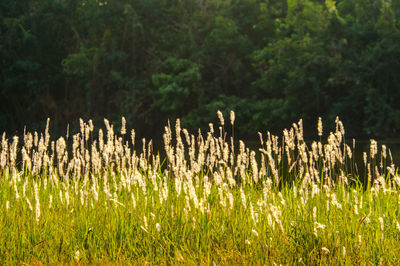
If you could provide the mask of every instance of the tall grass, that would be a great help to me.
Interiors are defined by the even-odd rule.
[[[105,133],[100,129],[95,133],[93,123],[80,120],[80,133],[51,141],[48,122],[44,133],[24,133],[23,145],[16,136],[9,140],[4,133],[1,141],[0,164],[1,173],[0,186],[0,264],[31,263],[91,263],[218,264],[246,263],[263,264],[341,264],[370,263],[397,264],[400,260],[400,226],[399,222],[400,180],[388,149],[384,146],[378,151],[377,141],[371,140],[370,153],[365,155],[366,183],[359,180],[353,156],[354,147],[345,143],[344,128],[340,120],[336,119],[336,131],[328,134],[323,144],[322,121],[317,124],[319,139],[309,145],[304,141],[302,120],[283,132],[283,137],[260,133],[260,147],[258,151],[249,150],[243,141],[235,142],[233,137],[226,134],[224,119],[219,111],[220,126],[216,129],[210,123],[208,132],[194,135],[181,128],[178,119],[173,129],[168,123],[163,136],[166,159],[153,152],[152,141],[142,139],[139,150],[133,129],[128,136],[124,118],[119,135],[114,128],[105,118]],[[229,118],[233,129],[235,116],[232,111]]]

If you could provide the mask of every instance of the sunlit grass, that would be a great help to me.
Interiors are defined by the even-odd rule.
[[[352,149],[344,143],[344,128],[337,119],[337,130],[329,135],[327,143],[316,141],[308,147],[303,139],[301,121],[285,132],[283,140],[269,134],[260,141],[260,151],[250,151],[242,142],[236,148],[232,139],[225,136],[222,126],[216,134],[211,124],[208,134],[195,136],[181,128],[177,120],[174,135],[168,125],[164,136],[166,159],[151,152],[151,142],[143,140],[141,152],[134,149],[135,142],[134,131],[127,138],[124,121],[120,137],[116,135],[112,125],[106,120],[107,135],[104,142],[102,131],[95,135],[93,124],[81,122],[81,132],[72,137],[72,146],[62,138],[53,143],[47,129],[43,136],[26,133],[23,147],[18,144],[18,139],[9,140],[3,135],[0,163],[2,171],[0,187],[0,264],[39,263],[117,263],[130,264],[143,263],[166,264],[170,263],[193,264],[337,264],[373,263],[396,264],[400,261],[399,178],[384,146],[379,153],[376,143],[372,140],[370,154],[364,159],[370,184],[363,188],[353,171]],[[223,117],[218,115],[223,126]]]

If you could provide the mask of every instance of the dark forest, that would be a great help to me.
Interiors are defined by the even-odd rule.
[[[85,0],[20,0],[0,2],[0,131],[20,134],[26,125],[30,130],[44,129],[47,117],[51,118],[52,131],[63,135],[68,124],[78,129],[78,118],[92,119],[97,126],[102,125],[104,117],[118,124],[122,116],[126,117],[128,126],[149,137],[159,138],[168,119],[182,118],[182,126],[190,129],[207,128],[209,121],[217,121],[216,111],[220,110],[227,116],[232,109],[236,114],[235,134],[247,138],[257,138],[256,131],[281,131],[302,117],[306,132],[316,132],[316,122],[319,116],[329,125],[338,115],[346,127],[346,135],[357,137],[397,138],[400,127],[400,2],[387,0],[287,0],[280,1],[228,0],[115,0],[111,1]]]

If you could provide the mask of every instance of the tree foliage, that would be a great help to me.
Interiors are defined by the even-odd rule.
[[[313,126],[318,116],[331,121],[337,114],[342,118],[350,136],[396,137],[400,130],[400,30],[400,5],[398,1],[384,0],[233,0],[229,1],[207,0],[164,1],[160,0],[119,0],[111,1],[89,0],[21,0],[0,2],[0,129],[9,131],[22,130],[25,123],[34,128],[41,127],[47,116],[54,118],[54,125],[61,133],[65,124],[81,117],[92,118],[99,123],[104,116],[116,121],[123,114],[131,125],[144,134],[154,134],[170,118],[181,117],[184,125],[191,128],[205,127],[207,122],[215,119],[215,111],[220,108],[226,115],[231,108],[236,111],[239,127],[235,132],[252,138],[254,130],[280,130],[299,118]]]

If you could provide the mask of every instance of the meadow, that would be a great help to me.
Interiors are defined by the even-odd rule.
[[[400,179],[389,149],[370,139],[370,152],[364,152],[361,165],[357,165],[353,156],[356,140],[346,143],[344,126],[338,118],[334,132],[324,133],[321,118],[317,124],[318,141],[304,142],[302,121],[295,123],[279,137],[268,133],[259,133],[260,145],[258,150],[248,149],[243,141],[235,140],[233,134],[235,115],[232,111],[227,122],[218,111],[219,125],[210,124],[207,132],[199,131],[194,134],[181,127],[179,118],[172,127],[169,122],[163,135],[165,159],[155,151],[151,140],[135,140],[135,130],[127,130],[124,117],[118,133],[106,118],[105,129],[95,129],[93,122],[80,120],[80,133],[52,140],[49,131],[49,119],[44,133],[24,132],[23,139],[2,135],[0,158],[0,261],[1,265],[18,264],[171,264],[220,265],[243,264],[294,264],[298,265],[331,264],[339,265],[362,264],[398,264],[400,260],[400,225],[399,221]],[[366,168],[365,175],[358,174],[361,167]]]

